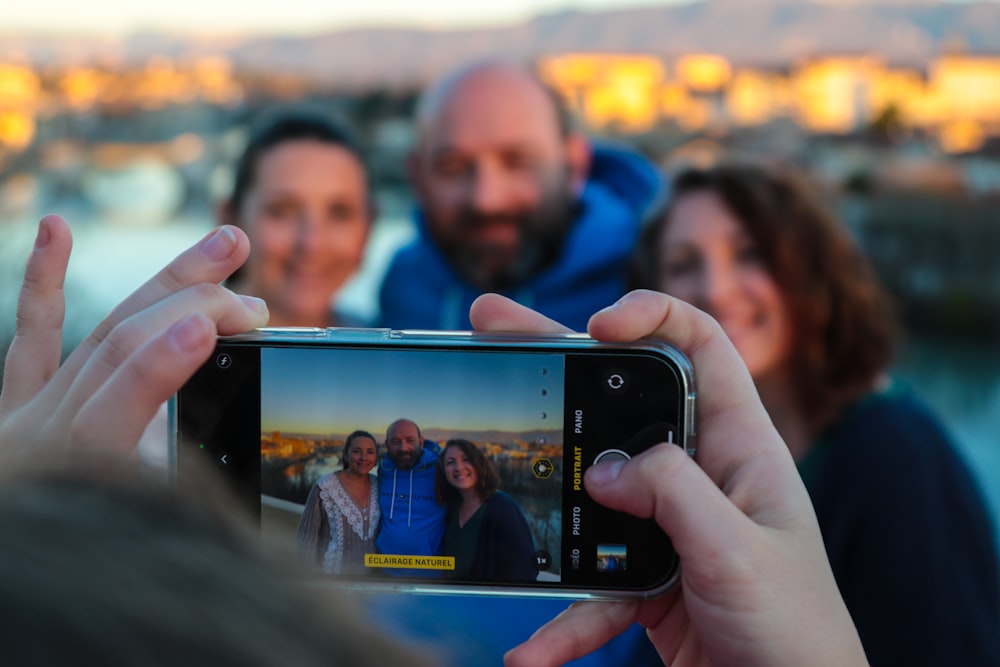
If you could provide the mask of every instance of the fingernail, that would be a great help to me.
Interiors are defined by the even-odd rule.
[[[635,295],[635,290],[626,294],[621,297],[614,303],[606,307],[600,311],[601,313],[613,311],[618,308],[623,304],[629,301]]]
[[[239,295],[239,297],[244,304],[245,305],[252,310],[260,313],[267,312],[268,308],[264,300],[256,297],[244,295]]]
[[[206,258],[216,262],[224,260],[230,256],[236,247],[237,242],[235,234],[229,227],[223,226],[210,236],[203,246],[202,251]]]
[[[612,462],[604,462],[596,464],[587,471],[588,484],[592,484],[600,486],[606,486],[615,482],[619,477],[625,461],[614,461]]]
[[[46,246],[49,242],[51,238],[51,231],[46,220],[44,218],[39,222],[38,231],[34,245],[34,249],[40,249]]]
[[[618,308],[620,304],[620,300],[600,310],[595,314],[600,314],[604,313],[611,312]]]
[[[185,353],[192,352],[198,349],[203,339],[206,329],[206,322],[208,318],[200,313],[192,313],[173,325],[168,331],[169,338],[179,351]]]

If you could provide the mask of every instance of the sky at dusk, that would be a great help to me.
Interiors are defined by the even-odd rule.
[[[272,0],[173,0],[166,2],[119,0],[91,0],[83,3],[72,0],[44,0],[39,3],[4,3],[0,11],[0,32],[23,30],[121,35],[138,30],[179,30],[185,32],[226,33],[265,32],[313,33],[358,26],[401,25],[419,27],[454,27],[514,23],[539,14],[561,10],[571,6],[576,9],[588,10],[673,4],[686,0],[507,0],[503,2],[479,3],[466,0],[371,0],[365,2],[294,0],[279,3]]]
[[[564,363],[560,354],[510,353],[471,354],[467,352],[379,350],[265,348],[261,355],[261,431],[266,432],[347,433],[360,428],[381,436],[390,422],[403,417],[414,420],[422,429],[439,428],[474,431],[492,429],[514,431],[561,429],[564,398]]]
[[[466,0],[370,0],[366,2],[294,0],[279,3],[272,0],[172,0],[168,2],[144,0],[91,0],[85,3],[74,0],[43,0],[39,2],[7,2],[0,4],[0,33],[25,30],[34,31],[120,35],[136,31],[176,31],[215,34],[254,33],[314,33],[361,26],[386,25],[441,28],[515,23],[539,14],[567,9],[595,10],[676,4],[693,0],[533,0],[505,0],[501,2],[479,3]],[[832,4],[850,4],[864,0],[819,0]]]

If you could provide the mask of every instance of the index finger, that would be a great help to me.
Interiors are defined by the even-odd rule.
[[[236,227],[226,225],[211,231],[197,243],[183,252],[121,302],[72,353],[63,365],[65,375],[57,381],[64,388],[68,386],[93,352],[116,326],[131,316],[188,287],[201,283],[221,283],[246,260],[250,252],[249,241],[244,232]]]
[[[525,642],[507,652],[504,657],[504,667],[558,667],[578,658],[588,655],[622,633],[637,619],[640,607],[638,601],[582,601],[575,603],[537,631]]]
[[[55,215],[40,219],[36,240],[26,265],[17,305],[15,336],[8,351],[4,371],[4,390],[0,400],[3,408],[22,405],[36,395],[59,368],[65,307],[63,289],[72,243],[72,237],[66,221]]]

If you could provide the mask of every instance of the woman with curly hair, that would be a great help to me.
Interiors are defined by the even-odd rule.
[[[526,582],[535,580],[538,572],[535,565],[533,540],[525,518],[513,498],[499,489],[499,479],[494,467],[478,447],[468,440],[452,439],[447,442],[439,458],[435,483],[435,494],[439,503],[447,507],[445,532],[441,548],[442,554],[455,557],[454,578],[487,581]]]
[[[673,181],[673,198],[665,216],[645,230],[636,258],[636,284],[684,299],[715,317],[742,356],[771,418],[794,456],[817,513],[829,558],[872,665],[997,664],[996,628],[1000,627],[1000,588],[994,532],[981,492],[940,421],[914,393],[888,374],[896,337],[890,304],[870,265],[848,232],[800,177],[787,168],[754,164],[723,164],[711,168],[682,170]]]

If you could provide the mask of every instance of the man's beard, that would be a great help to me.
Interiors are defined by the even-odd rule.
[[[396,467],[402,470],[407,470],[413,467],[418,462],[420,457],[415,453],[399,453],[390,457]]]
[[[484,215],[469,209],[464,210],[455,224],[459,232],[437,240],[455,271],[471,284],[484,291],[503,291],[520,287],[557,260],[565,239],[576,217],[578,204],[566,189],[553,190],[535,210]],[[460,237],[495,224],[514,225],[519,232],[519,241],[515,245],[465,241]]]

